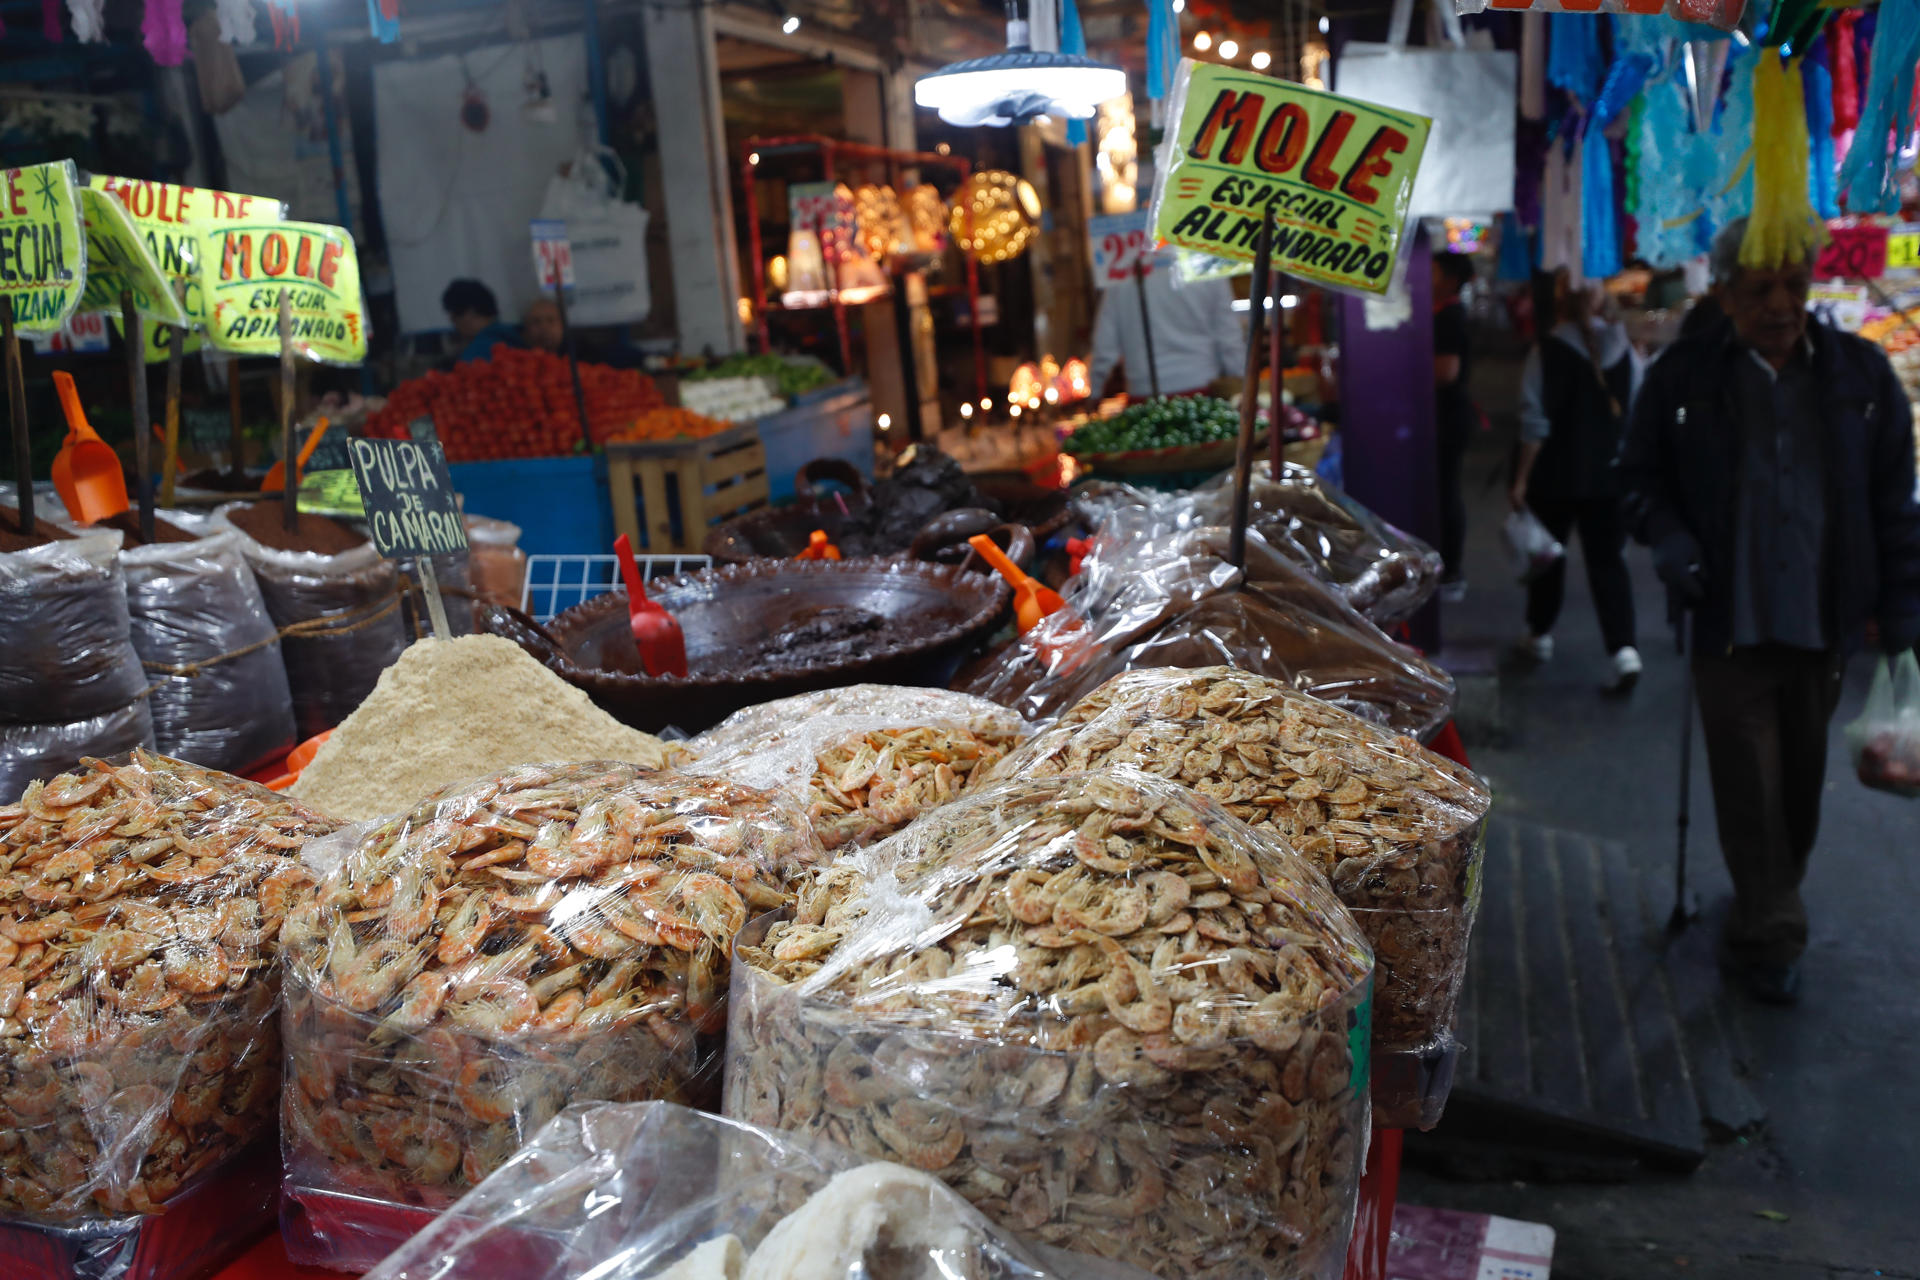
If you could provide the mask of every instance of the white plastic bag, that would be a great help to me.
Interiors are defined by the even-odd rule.
[[[586,326],[628,324],[645,320],[651,311],[645,238],[650,216],[643,207],[620,200],[626,174],[609,148],[591,148],[576,155],[565,174],[557,174],[549,183],[539,216],[565,221],[576,283],[568,297],[568,317],[571,324]]]
[[[1563,546],[1529,509],[1510,511],[1502,527],[1502,541],[1513,574],[1521,584],[1531,583],[1555,565],[1566,554]]]
[[[1860,715],[1846,727],[1847,746],[1859,780],[1866,786],[1912,798],[1920,796],[1920,661],[1910,649],[1896,657],[1879,660],[1869,695]]]

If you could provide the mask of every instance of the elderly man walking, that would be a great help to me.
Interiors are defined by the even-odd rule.
[[[1775,1004],[1794,1001],[1808,921],[1799,891],[1817,831],[1828,735],[1845,657],[1868,642],[1894,654],[1920,640],[1920,506],[1915,499],[1915,445],[1905,393],[1879,348],[1807,316],[1810,262],[1741,265],[1744,218],[1722,229],[1711,249],[1715,296],[1727,319],[1671,346],[1646,375],[1619,458],[1628,520],[1676,602],[1692,612],[1692,667],[1704,732],[1721,846],[1735,886],[1735,904],[1722,943],[1723,958],[1755,997]]]

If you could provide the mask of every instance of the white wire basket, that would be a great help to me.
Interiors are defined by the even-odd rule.
[[[567,609],[608,591],[620,583],[617,556],[608,554],[557,555],[529,554],[521,609],[543,625]],[[709,555],[636,555],[635,560],[644,582],[710,567],[713,561]]]

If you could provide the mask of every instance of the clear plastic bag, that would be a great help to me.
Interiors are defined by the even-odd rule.
[[[156,745],[162,753],[232,773],[247,773],[290,749],[295,743],[292,704],[276,630],[234,530],[220,530],[190,543],[160,542],[122,552],[134,647],[155,681],[150,700]]]
[[[1036,1240],[1177,1280],[1264,1276],[1335,1277],[1341,1275],[1366,1141],[1370,955],[1358,930],[1312,868],[1178,783],[1124,769],[997,784],[939,809],[890,839],[842,860],[801,887],[793,919],[755,921],[742,935],[734,967],[726,1077],[726,1114],[749,1123],[821,1137],[938,1175],[995,1222]]]
[[[1373,1040],[1379,1050],[1423,1050],[1444,1042],[1452,1027],[1475,907],[1490,792],[1474,774],[1421,746],[1268,678],[1219,667],[1131,671],[1108,681],[995,768],[993,779],[1034,778],[1128,764],[1193,787],[1263,834],[1271,833],[1319,868],[1362,929],[1374,952]]]
[[[1031,720],[1049,719],[1120,671],[1146,667],[1227,665],[1272,677],[1398,731],[1428,736],[1450,717],[1455,687],[1449,674],[1384,634],[1316,576],[1269,543],[1256,528],[1247,530],[1245,574],[1227,562],[1228,530],[1214,525],[1159,533],[1162,517],[1149,508],[1120,504],[1112,511],[1083,567],[1062,591],[1068,606],[962,673],[955,687],[1012,707]]]
[[[0,854],[9,883],[0,929],[11,964],[0,972],[0,1000],[9,1010],[0,1027],[0,1121],[8,1128],[7,1159],[0,1167],[0,1218],[63,1226],[158,1212],[182,1189],[272,1127],[280,1068],[276,1005],[281,981],[273,947],[292,894],[307,879],[296,853],[307,839],[333,830],[333,822],[256,784],[138,750],[122,765],[89,759],[84,769],[29,788],[19,803],[0,809]]]
[[[138,704],[148,685],[130,638],[126,588],[118,557],[122,537],[117,531],[101,530],[17,552],[0,553],[0,801],[17,796],[32,780],[45,779],[73,766],[82,756],[110,754],[153,742],[150,714]]]
[[[552,1120],[493,1175],[367,1275],[367,1280],[499,1280],[580,1280],[601,1276],[637,1280],[866,1280],[874,1276],[991,1276],[999,1280],[1052,1280],[1057,1274],[936,1179],[896,1164],[879,1163],[829,1142],[769,1131],[664,1102],[574,1104]]]
[[[270,549],[235,527],[243,552],[255,576],[271,620],[279,628],[301,625],[301,633],[285,635],[280,644],[294,711],[296,736],[303,740],[333,728],[348,716],[372,689],[380,673],[395,660],[408,643],[401,609],[401,581],[397,568],[366,543],[335,555]],[[232,527],[224,507],[215,516],[216,524]]]
[[[1410,618],[1436,592],[1443,563],[1437,551],[1392,525],[1323,480],[1310,469],[1288,461],[1276,478],[1267,459],[1255,462],[1250,485],[1250,522],[1281,552],[1294,553],[1323,580],[1335,587],[1351,606],[1383,629]],[[1181,522],[1222,526],[1230,524],[1234,474],[1230,470],[1187,495]]]
[[[748,916],[788,903],[787,877],[823,856],[794,807],[778,794],[614,762],[519,767],[442,790],[405,815],[362,826],[309,848],[305,857],[324,873],[317,896],[290,919],[287,931],[286,1076],[282,1114],[288,1198],[306,1206],[310,1232],[288,1242],[295,1260],[361,1270],[385,1254],[377,1228],[394,1204],[440,1209],[483,1178],[572,1100],[710,1099],[725,1013],[730,945]]]
[[[1911,649],[1878,662],[1868,697],[1860,715],[1846,727],[1846,740],[1857,777],[1867,787],[1909,797],[1920,797],[1920,663]]]
[[[1510,511],[1502,525],[1501,533],[1502,543],[1512,575],[1522,584],[1529,584],[1550,569],[1564,557],[1565,548],[1529,509]]]
[[[863,684],[781,699],[743,709],[686,744],[697,760],[688,772],[724,776],[748,785],[783,790],[803,806],[825,850],[868,844],[903,828],[923,812],[956,798],[1022,740],[1028,727],[1017,713],[984,699],[943,690]]]

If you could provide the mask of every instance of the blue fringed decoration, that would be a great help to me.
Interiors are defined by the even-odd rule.
[[[1816,41],[1802,65],[1803,92],[1810,143],[1809,166],[1809,195],[1814,208],[1820,217],[1831,219],[1839,216],[1832,128],[1833,115],[1831,98],[1832,80],[1826,61],[1827,47],[1824,37]]]
[[[1582,274],[1591,279],[1604,279],[1621,271],[1620,233],[1614,191],[1615,185],[1611,148],[1599,129],[1590,129],[1585,137],[1582,155]]]
[[[1591,103],[1599,92],[1605,69],[1599,44],[1599,25],[1591,16],[1555,13],[1550,16],[1547,76],[1549,83],[1566,91],[1582,104]]]
[[[1643,54],[1631,53],[1616,58],[1609,70],[1605,83],[1593,106],[1593,128],[1605,128],[1626,111],[1635,97],[1639,95],[1654,67],[1653,59]]]
[[[1086,42],[1075,0],[1061,0],[1060,29],[1060,51],[1065,54],[1086,55]],[[1064,130],[1068,146],[1076,146],[1088,139],[1087,123],[1078,119],[1069,119]]]
[[[388,18],[381,12],[379,0],[367,0],[371,33],[381,44],[392,44],[398,41],[400,33],[400,24],[397,18]]]
[[[1146,43],[1147,65],[1145,81],[1147,97],[1152,100],[1164,100],[1169,94],[1174,70],[1179,58],[1179,26],[1169,0],[1146,0],[1148,12],[1148,26]]]
[[[1897,213],[1900,206],[1898,184],[1892,161],[1899,145],[1910,135],[1916,60],[1920,60],[1920,0],[1884,0],[1878,12],[1870,58],[1869,82],[1860,93],[1860,122],[1838,178],[1849,214]]]

